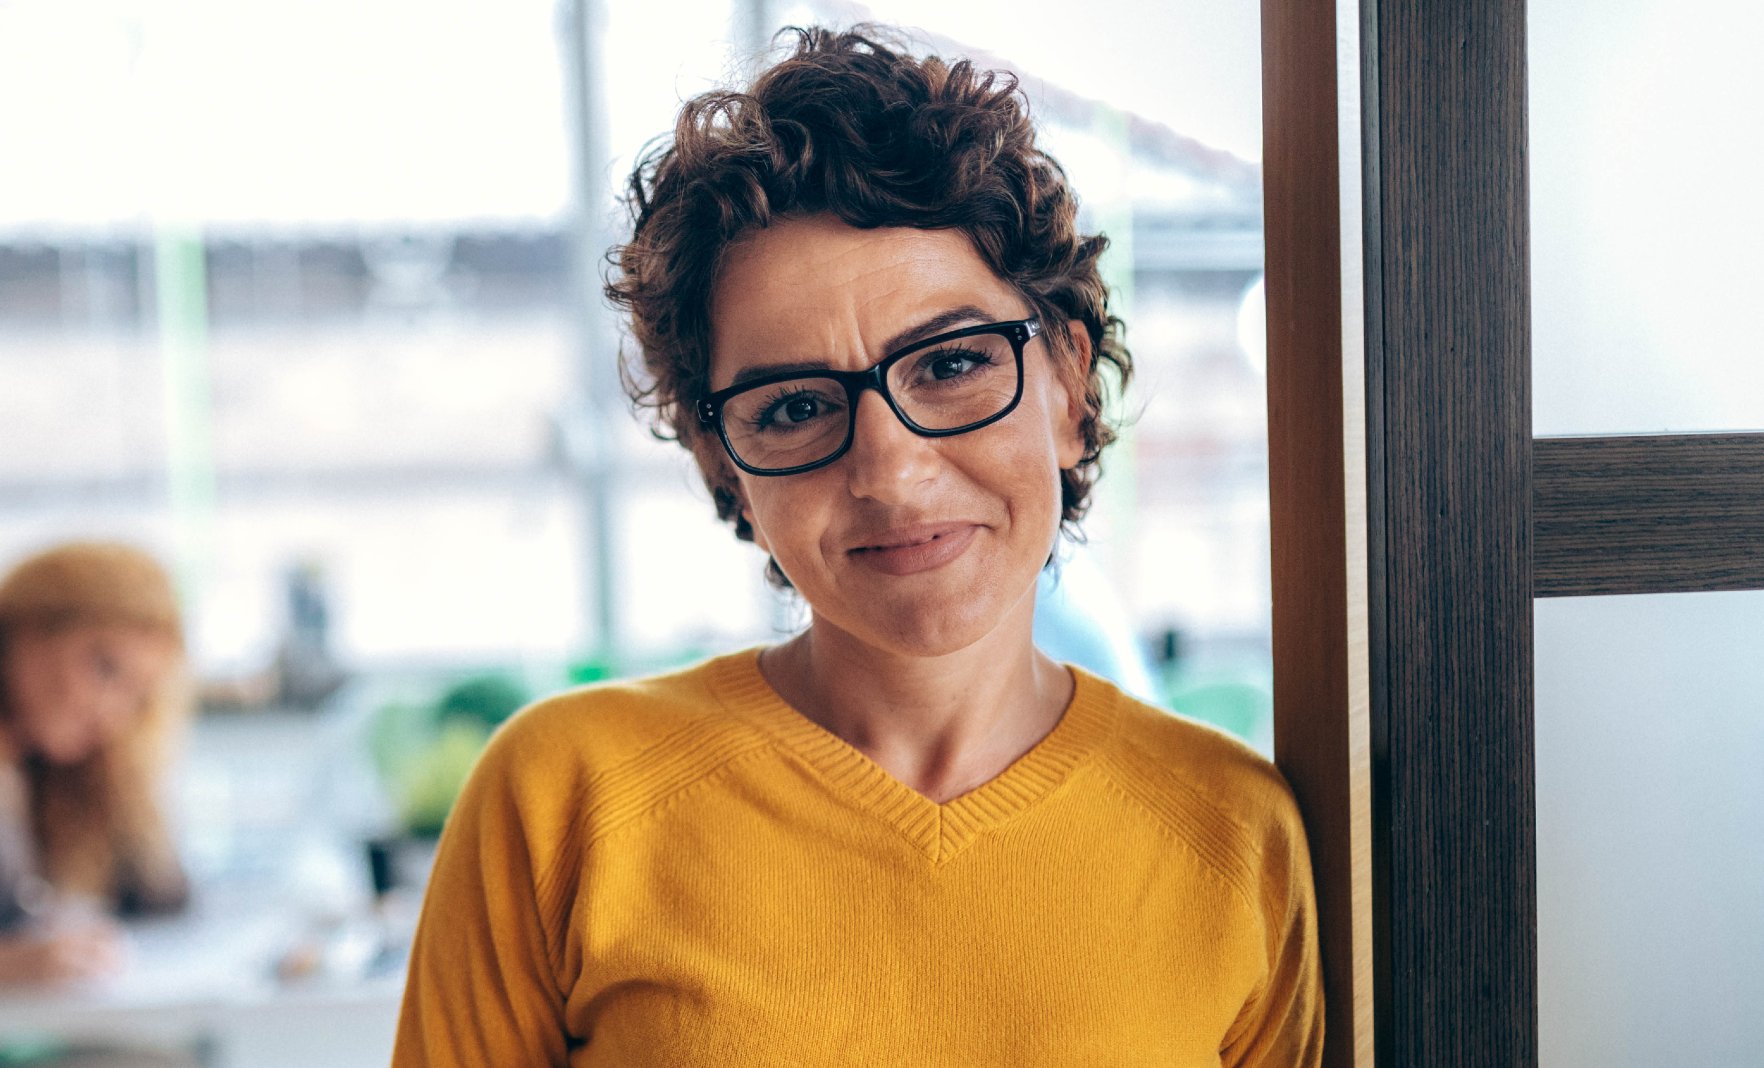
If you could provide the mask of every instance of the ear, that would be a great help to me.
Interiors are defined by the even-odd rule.
[[[1059,467],[1064,471],[1077,467],[1085,453],[1082,427],[1086,413],[1083,387],[1088,378],[1092,357],[1090,338],[1083,322],[1075,319],[1067,321],[1068,345],[1053,347],[1056,360],[1071,361],[1070,365],[1055,367],[1055,392],[1051,398],[1052,428],[1056,438]],[[1079,388],[1071,388],[1075,381]]]

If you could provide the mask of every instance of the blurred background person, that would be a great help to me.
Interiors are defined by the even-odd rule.
[[[186,903],[189,888],[156,795],[168,743],[188,719],[189,701],[183,681],[183,640],[177,599],[167,575],[149,555],[123,544],[84,542],[62,545],[26,558],[0,580],[0,981],[13,983],[85,977],[115,969],[120,963],[118,932],[105,917],[175,911]]]

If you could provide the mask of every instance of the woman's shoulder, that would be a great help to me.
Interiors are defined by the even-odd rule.
[[[1265,852],[1288,853],[1296,843],[1302,849],[1303,825],[1292,791],[1276,765],[1243,741],[1218,728],[1153,705],[1116,690],[1116,730],[1100,757],[1104,772],[1149,815],[1159,821],[1168,832],[1188,840],[1224,865],[1256,864]]]
[[[1157,764],[1169,775],[1224,797],[1242,796],[1246,802],[1264,803],[1290,797],[1290,790],[1276,765],[1241,738],[1219,727],[1123,694],[1122,741]]]
[[[553,759],[586,760],[602,768],[690,737],[702,742],[706,733],[745,726],[728,709],[727,679],[741,677],[744,663],[756,655],[752,650],[719,656],[658,674],[591,683],[545,697],[518,712],[498,730],[490,749],[525,764]]]
[[[524,819],[587,819],[596,825],[609,812],[628,815],[650,811],[734,760],[770,744],[770,739],[743,713],[744,703],[759,699],[745,691],[765,684],[756,667],[757,649],[719,656],[665,673],[590,684],[547,697],[519,711],[499,728],[475,766],[468,787],[479,800],[498,798],[525,814]]]

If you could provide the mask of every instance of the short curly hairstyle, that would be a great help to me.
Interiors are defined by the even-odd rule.
[[[709,392],[712,293],[725,252],[743,234],[783,216],[831,213],[851,226],[962,230],[994,273],[1020,291],[1044,323],[1063,383],[1084,401],[1082,461],[1062,474],[1062,527],[1071,534],[1087,508],[1103,450],[1117,435],[1104,413],[1105,371],[1124,389],[1133,366],[1097,263],[1108,238],[1077,231],[1077,203],[1061,165],[1038,148],[1026,101],[1009,73],[976,70],[970,62],[915,57],[879,27],[860,27],[848,32],[792,27],[793,53],[759,75],[746,92],[712,91],[685,102],[673,134],[644,152],[629,179],[630,240],[610,250],[606,297],[627,315],[636,350],[620,367],[632,402],[653,412],[653,431],[692,450],[722,519],[732,522],[739,538],[752,540],[734,472],[715,437],[699,427],[693,402]],[[1057,324],[1080,322],[1090,342],[1087,360]]]

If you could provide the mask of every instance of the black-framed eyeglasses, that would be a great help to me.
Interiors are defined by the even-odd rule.
[[[756,475],[790,475],[820,468],[842,457],[853,442],[858,401],[865,390],[876,390],[907,429],[924,437],[947,437],[970,432],[997,422],[1015,409],[1023,393],[1023,347],[1041,331],[1038,319],[1032,318],[962,328],[921,340],[891,353],[863,371],[816,370],[779,372],[711,393],[696,403],[697,416],[704,427],[714,427],[733,461],[743,470]]]

